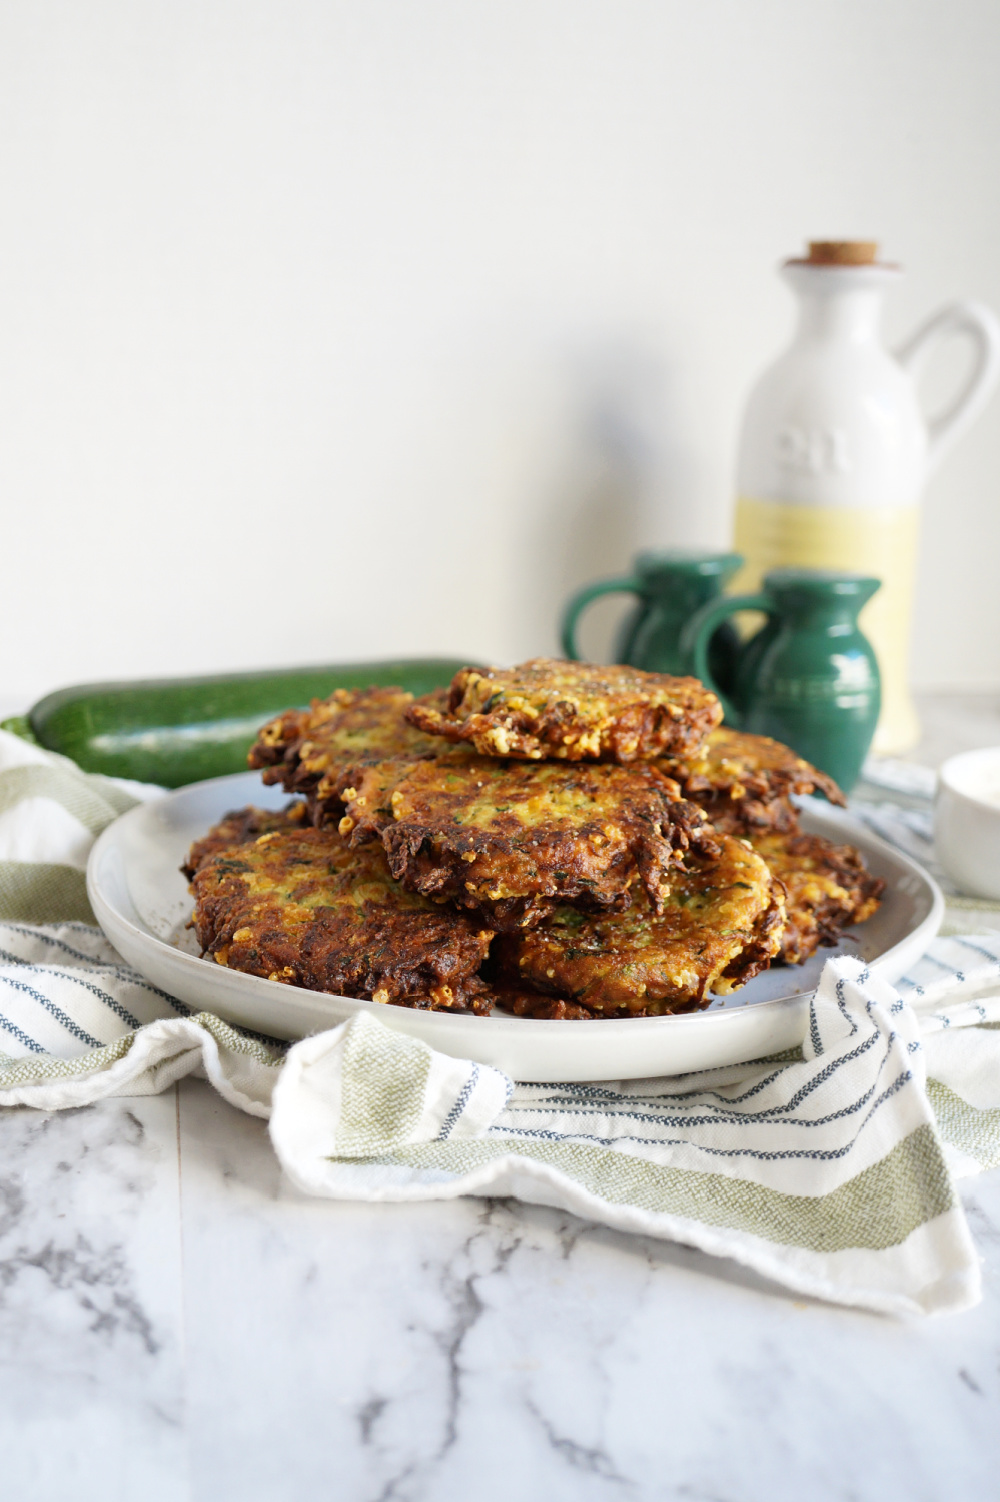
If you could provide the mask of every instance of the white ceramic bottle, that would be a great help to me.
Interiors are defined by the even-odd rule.
[[[817,242],[810,245],[808,259],[788,260],[781,273],[800,300],[799,324],[791,346],[761,377],[748,402],[740,445],[734,546],[748,562],[731,589],[757,589],[766,571],[784,564],[849,569],[881,577],[882,587],[864,611],[860,622],[880,659],[883,709],[872,749],[885,755],[905,750],[919,739],[919,726],[908,687],[908,654],[921,494],[927,473],[984,406],[1000,373],[1000,326],[989,309],[969,301],[952,304],[935,314],[892,356],[882,344],[878,328],[883,296],[900,274],[899,268],[876,261],[876,245],[865,242]],[[976,358],[964,386],[944,413],[928,421],[921,412],[914,379],[934,344],[955,333],[970,337]]]

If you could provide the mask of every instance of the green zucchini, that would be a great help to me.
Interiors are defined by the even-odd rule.
[[[261,725],[287,707],[305,707],[313,697],[325,697],[337,688],[398,685],[417,695],[448,684],[465,659],[399,659],[199,677],[81,685],[59,690],[40,700],[27,714],[28,726],[39,745],[71,757],[84,770],[175,787],[207,778],[245,770],[247,752]]]

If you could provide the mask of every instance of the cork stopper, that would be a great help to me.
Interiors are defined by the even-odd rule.
[[[807,263],[814,265],[875,265],[878,249],[877,242],[861,241],[810,241],[808,245]]]

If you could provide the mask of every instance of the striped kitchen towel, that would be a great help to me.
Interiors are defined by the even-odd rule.
[[[82,772],[70,759],[50,752],[6,730],[0,729],[0,917],[42,922],[72,919],[95,922],[86,893],[85,872],[89,851],[97,834],[112,820],[141,801],[162,795],[162,788]]]
[[[290,1179],[312,1195],[376,1201],[505,1195],[565,1209],[624,1231],[677,1240],[736,1260],[801,1293],[895,1314],[957,1311],[979,1298],[979,1263],[953,1180],[1000,1162],[1000,936],[939,939],[897,989],[888,986],[851,958],[830,961],[813,1000],[804,1048],[793,1055],[692,1076],[598,1085],[517,1085],[494,1069],[446,1056],[390,1030],[368,1013],[287,1050],[184,1007],[129,969],[97,930],[60,906],[60,887],[31,866],[77,871],[101,817],[96,803],[155,795],[155,790],[109,784],[0,732],[0,870],[21,867],[0,891],[0,1104],[56,1109],[102,1098],[161,1090],[187,1073],[200,1072],[233,1104],[269,1119],[273,1145]],[[24,766],[58,771],[59,777],[6,778]],[[29,910],[34,891],[43,911]]]
[[[949,1173],[927,1092],[917,1017],[895,991],[849,957],[829,963],[813,1001],[802,1056],[694,1075],[616,1084],[514,1085],[495,1070],[448,1059],[366,1016],[293,1046],[274,1087],[270,1131],[287,1175],[305,1192],[341,1199],[409,1201],[469,1195],[506,1196],[557,1207],[623,1231],[674,1240],[735,1260],[804,1294],[899,1315],[961,1309],[979,1300],[979,1261]]]

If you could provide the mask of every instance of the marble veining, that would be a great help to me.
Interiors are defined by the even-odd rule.
[[[986,1302],[956,1319],[901,1323],[792,1298],[742,1269],[675,1245],[624,1236],[548,1209],[491,1199],[404,1206],[339,1205],[307,1199],[280,1178],[263,1123],[232,1110],[201,1081],[185,1081],[176,1096],[113,1102],[57,1115],[7,1110],[0,1119],[0,1440],[6,1497],[150,1497],[170,1502],[329,1496],[367,1502],[534,1499],[715,1499],[724,1502],[781,1502],[787,1499],[978,1499],[993,1493],[1000,1451],[995,1415],[1000,1394],[1000,1174],[964,1182],[968,1211],[986,1263]]]
[[[203,1082],[185,1081],[174,1097],[110,1102],[63,1115],[13,1111],[0,1115],[0,1436],[5,1498],[149,1498],[171,1502],[297,1498],[308,1493],[356,1502],[505,1502],[512,1496],[571,1502],[665,1499],[766,1502],[797,1498],[932,1502],[991,1496],[1000,1460],[1000,1173],[962,1186],[985,1263],[987,1296],[981,1308],[954,1319],[901,1323],[792,1298],[754,1275],[684,1247],[620,1235],[556,1211],[497,1200],[380,1207],[309,1200],[280,1178],[263,1123],[229,1108]]]
[[[995,1419],[1000,1349],[999,1175],[978,1181],[967,1189],[977,1222],[992,1228],[985,1305],[957,1319],[903,1324],[792,1298],[745,1271],[683,1247],[618,1234],[547,1209],[494,1200],[383,1207],[319,1202],[300,1195],[276,1176],[263,1124],[228,1111],[205,1087],[189,1081],[181,1091],[189,1420],[195,1498],[240,1494],[278,1499],[316,1488],[363,1502],[531,1499],[715,1498],[735,1502],[790,1498],[931,1499],[988,1496],[1000,1455]],[[851,1443],[830,1442],[841,1428]]]
[[[77,1497],[107,1497],[111,1486],[140,1486],[145,1497],[172,1500],[184,1495],[183,1403],[175,1104],[172,1094],[162,1099],[113,1102],[54,1114],[18,1109],[0,1112],[0,1438],[5,1497],[65,1498],[69,1470]],[[100,1447],[100,1469],[90,1464]]]

